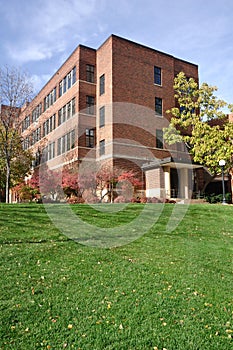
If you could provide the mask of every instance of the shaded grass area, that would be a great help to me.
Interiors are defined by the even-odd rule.
[[[199,349],[232,349],[233,321],[233,207],[217,205],[191,205],[183,220],[175,230],[170,233],[166,231],[166,225],[173,209],[173,205],[165,205],[158,221],[145,235],[127,245],[109,249],[94,248],[78,244],[64,236],[53,224],[48,217],[43,205],[0,205],[0,240],[1,278],[0,349],[44,349],[121,350],[164,349],[170,350]],[[134,204],[116,213],[103,213],[85,205],[74,205],[72,210],[84,220],[101,227],[109,227],[126,223],[138,216],[144,207],[140,204]]]

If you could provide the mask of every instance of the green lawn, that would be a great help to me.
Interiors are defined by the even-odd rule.
[[[146,234],[129,244],[114,248],[96,248],[74,242],[60,232],[49,219],[43,205],[0,205],[0,256],[1,260],[0,349],[31,350],[39,349],[112,350],[164,350],[229,350],[233,348],[233,206],[213,205],[190,205],[184,219],[174,231],[166,232],[166,226],[174,206],[170,204],[165,205],[158,221]],[[100,227],[113,227],[134,219],[142,212],[143,204],[134,204],[117,213],[103,213],[85,205],[76,205],[72,207],[74,212],[88,222]]]

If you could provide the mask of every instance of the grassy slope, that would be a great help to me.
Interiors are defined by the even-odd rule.
[[[165,226],[172,209],[172,205],[166,205],[158,223],[144,236],[128,245],[110,249],[93,248],[77,244],[61,234],[53,225],[47,216],[42,205],[0,205],[0,234],[1,284],[0,349],[41,349],[124,350],[162,349],[173,350],[210,349],[227,350],[232,348],[233,324],[233,207],[217,205],[191,205],[182,223],[171,233],[166,233]],[[98,215],[88,207],[82,205],[73,207],[80,215],[101,226],[115,222],[110,215]],[[137,204],[118,214],[118,219],[124,221],[141,211],[141,206]]]

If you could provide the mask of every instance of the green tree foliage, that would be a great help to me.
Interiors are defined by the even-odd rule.
[[[226,168],[232,168],[233,149],[232,145],[233,133],[233,123],[230,123],[226,114],[222,111],[225,106],[232,110],[232,105],[227,105],[225,101],[218,99],[215,95],[217,88],[204,83],[199,87],[197,82],[192,78],[187,79],[184,73],[180,72],[174,80],[174,95],[178,106],[167,111],[171,116],[170,125],[164,131],[164,138],[168,144],[173,144],[177,142],[184,142],[193,158],[194,161],[208,168],[213,176],[220,173],[219,160],[223,158],[226,162]]]
[[[1,161],[0,166],[1,176],[0,174],[1,181],[4,181],[4,187],[6,194],[6,202],[9,203],[9,192],[12,185],[27,173],[30,167],[31,155],[29,152],[25,152],[22,147],[22,143],[19,135],[21,126],[20,116],[21,108],[32,98],[32,85],[26,73],[21,72],[19,69],[6,67],[4,68],[0,68],[0,155]]]
[[[8,173],[7,168],[6,154],[10,153],[9,154],[10,158],[10,175],[9,188],[13,187],[23,180],[23,179],[26,174],[30,169],[33,158],[31,152],[23,150],[22,145],[21,138],[17,131],[12,128],[8,130],[8,135],[9,141],[6,146],[5,132],[4,128],[0,125],[0,189],[6,189],[7,173]],[[10,143],[10,150],[5,148],[9,147]]]

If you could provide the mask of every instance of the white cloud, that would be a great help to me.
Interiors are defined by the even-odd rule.
[[[51,75],[45,74],[43,75],[32,75],[31,78],[35,93],[36,92],[37,92],[41,90],[42,88],[48,81],[51,77]]]
[[[92,17],[95,12],[98,1],[96,0],[54,0],[50,1],[44,0],[40,0],[20,9],[16,3],[13,11],[11,11],[12,3],[5,5],[5,15],[9,22],[11,30],[16,33],[18,40],[13,37],[9,40],[5,46],[10,58],[20,63],[24,63],[32,61],[39,61],[49,59],[54,55],[65,50],[72,38],[78,33],[82,33],[82,28],[87,27],[92,20]]]
[[[48,42],[46,47],[46,43],[34,43],[28,42],[22,43],[21,41],[20,46],[14,46],[10,45],[6,47],[11,58],[21,63],[21,64],[27,62],[34,61],[38,61],[42,60],[49,59],[53,56],[54,52],[62,52],[64,49],[64,45],[61,43],[51,46]]]

